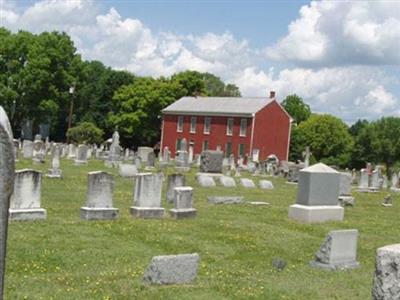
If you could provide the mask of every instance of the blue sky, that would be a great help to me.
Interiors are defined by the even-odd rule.
[[[400,1],[234,1],[194,1],[107,1],[61,0],[19,1],[0,0],[0,24],[14,31],[22,29],[37,33],[50,30],[65,30],[74,41],[78,51],[85,59],[92,60],[96,59],[113,68],[129,70],[137,75],[166,76],[188,69],[216,74],[226,81],[237,84],[244,96],[266,96],[269,90],[275,90],[279,99],[283,99],[287,94],[297,93],[310,105],[313,111],[333,114],[351,124],[361,117],[371,120],[390,115],[400,116],[400,50]]]

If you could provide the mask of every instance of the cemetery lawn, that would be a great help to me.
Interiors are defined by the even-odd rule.
[[[194,179],[195,169],[187,177],[187,184],[194,187],[194,205],[198,210],[198,217],[188,220],[173,220],[167,213],[164,219],[154,220],[133,219],[128,212],[132,202],[133,180],[119,177],[116,169],[107,169],[101,161],[91,160],[87,166],[74,166],[70,160],[61,160],[64,176],[62,180],[42,178],[42,207],[47,209],[47,221],[25,222],[11,222],[9,226],[4,299],[214,299],[370,299],[376,248],[400,242],[400,208],[399,197],[394,195],[394,208],[383,208],[381,202],[386,193],[362,194],[354,192],[356,203],[355,208],[345,208],[345,221],[310,225],[300,224],[288,219],[288,207],[295,202],[297,186],[284,183],[283,179],[270,179],[275,186],[274,190],[234,188],[199,188]],[[359,229],[358,258],[361,268],[349,271],[333,272],[310,268],[308,264],[331,229]],[[197,280],[191,285],[151,286],[142,283],[143,273],[153,256],[198,252],[201,259]],[[80,221],[80,208],[86,201],[87,172],[96,170],[107,170],[115,175],[114,206],[120,209],[120,218],[115,221]],[[246,201],[266,201],[270,203],[270,207],[246,205],[209,205],[206,199],[207,195],[243,195]],[[17,169],[30,168],[47,172],[48,163],[38,166],[23,158],[17,165]],[[288,262],[286,268],[280,272],[274,269],[271,263],[276,256]],[[164,206],[167,210],[173,206],[166,204],[164,191]],[[259,178],[243,175],[258,182]]]

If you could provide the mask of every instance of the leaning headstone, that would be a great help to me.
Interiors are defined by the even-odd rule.
[[[274,189],[274,187],[271,181],[267,180],[260,180],[259,183],[260,188],[263,189]]]
[[[359,264],[356,260],[357,246],[358,230],[354,229],[348,230],[336,230],[330,231],[328,235],[318,251],[315,256],[315,260],[309,263],[311,266],[325,269],[330,270],[342,270],[355,268],[359,266]]]
[[[41,220],[46,219],[46,210],[41,207],[41,184],[42,176],[41,172],[36,171],[29,169],[15,171],[15,177],[14,192],[11,198],[10,203],[9,216],[11,220]]]
[[[222,172],[223,162],[223,153],[224,152],[220,151],[207,150],[202,152],[201,155],[200,172],[213,173],[220,173]]]
[[[86,145],[79,145],[76,152],[76,155],[74,163],[76,165],[85,165],[89,162],[87,160],[88,146]]]
[[[330,221],[343,221],[344,209],[338,203],[339,189],[340,173],[322,163],[319,163],[312,166],[300,170],[296,204],[289,206],[289,218],[307,223],[312,223]]]
[[[26,158],[32,158],[33,156],[33,142],[28,140],[24,140],[23,143],[23,157]]]
[[[46,175],[46,177],[53,178],[61,178],[62,176],[62,171],[60,168],[60,148],[57,144],[54,149],[52,158],[51,163],[51,167]]]
[[[86,202],[86,206],[81,207],[80,213],[81,219],[88,220],[109,220],[114,219],[118,217],[118,209],[113,207],[113,200],[114,180],[113,175],[106,172],[100,171],[97,171],[88,173],[87,198]]]
[[[163,174],[141,173],[136,174],[136,179],[134,193],[134,200],[133,205],[130,209],[131,214],[133,217],[148,218],[161,218],[164,214],[164,208],[162,208],[161,203],[162,182],[163,178]]]
[[[216,185],[215,181],[214,181],[213,177],[204,175],[199,175],[201,176],[197,176],[197,180],[200,186],[203,187],[215,187]]]
[[[7,116],[3,108],[0,105],[0,299],[4,298],[3,297],[5,264],[7,240],[7,235],[9,212],[10,197],[13,191],[14,179],[14,170],[15,166],[13,148],[13,136],[11,127]]]
[[[389,300],[400,299],[400,244],[392,244],[377,249],[375,267],[375,272],[373,281],[372,296],[372,300]]]
[[[232,177],[226,176],[221,176],[217,179],[219,179],[220,184],[224,186],[225,187],[236,187],[236,183],[234,179]]]
[[[172,217],[178,219],[195,217],[197,213],[197,211],[193,206],[193,188],[191,187],[186,186],[182,186],[180,187],[175,187],[174,192],[174,208],[170,210],[170,213]]]
[[[351,173],[343,172],[341,173],[340,174],[339,193],[339,197],[338,199],[341,206],[354,206],[355,198],[351,195],[351,191],[352,177]]]
[[[240,178],[240,183],[243,187],[248,188],[255,188],[256,186],[252,180],[247,178]]]
[[[122,177],[135,177],[138,172],[137,168],[135,165],[131,164],[122,164],[122,163],[118,165],[119,171],[119,175]]]
[[[209,203],[214,204],[239,204],[244,203],[243,197],[237,196],[208,196],[207,199]]]
[[[196,278],[198,270],[199,264],[200,259],[198,253],[192,254],[185,254],[162,256],[157,256],[153,257],[151,263],[147,268],[144,275],[143,280],[148,283],[155,284],[185,284],[190,283]]]
[[[167,178],[167,193],[166,198],[168,203],[173,203],[175,194],[174,189],[177,187],[185,186],[185,176],[182,174],[169,174]]]

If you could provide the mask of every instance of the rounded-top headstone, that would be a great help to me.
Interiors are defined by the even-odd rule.
[[[312,166],[301,169],[300,172],[315,173],[332,173],[339,174],[339,172],[332,168],[322,163],[318,163],[313,165]]]

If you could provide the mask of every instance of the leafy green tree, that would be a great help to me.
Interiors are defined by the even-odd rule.
[[[175,74],[171,77],[171,81],[181,85],[185,90],[184,95],[187,96],[201,96],[206,95],[205,84],[202,73],[195,71],[186,71]]]
[[[121,136],[121,142],[125,145],[140,144],[153,145],[160,139],[161,117],[161,110],[183,96],[187,90],[180,85],[177,81],[171,81],[163,79],[143,78],[137,78],[132,85],[122,86],[115,94],[113,99],[115,112],[108,115],[108,121],[111,126],[118,128]]]
[[[241,97],[241,94],[239,89],[236,85],[232,84],[226,84],[224,90],[224,96],[231,97]]]
[[[100,144],[103,142],[103,138],[104,132],[99,128],[92,123],[88,122],[82,122],[75,127],[71,127],[68,131],[67,133],[67,137],[72,141],[81,144]]]
[[[300,124],[302,122],[307,120],[311,115],[311,111],[309,105],[308,105],[304,102],[302,98],[295,94],[291,95],[289,95],[283,100],[282,105],[285,109],[291,116],[296,124]]]
[[[367,120],[359,120],[349,128],[349,133],[353,136],[354,142],[354,146],[352,150],[350,166],[353,168],[360,169],[366,166],[366,162],[370,162],[374,161],[373,150],[371,147],[371,140],[372,134],[371,136],[369,129],[368,131],[369,123]]]
[[[347,125],[338,118],[327,114],[321,115],[314,114],[307,120],[302,122],[297,129],[297,133],[300,137],[299,147],[303,149],[307,146],[310,146],[314,158],[318,161],[322,161],[329,164],[335,164],[343,167],[348,165],[350,161],[351,152],[354,142],[352,136],[349,134]]]

